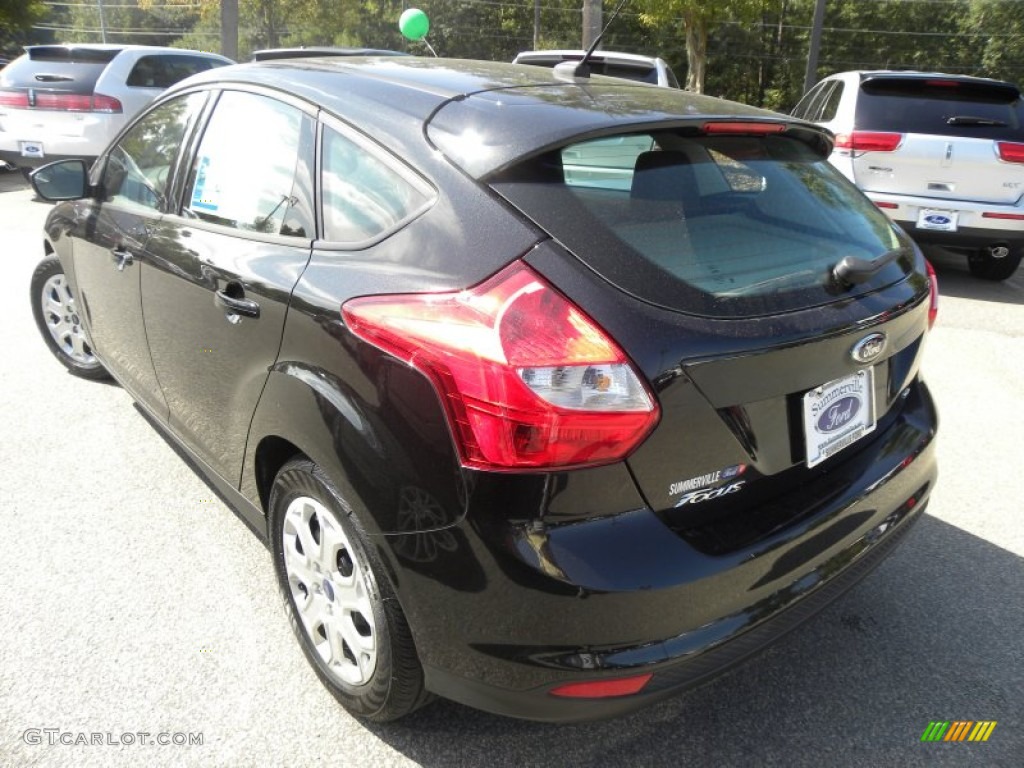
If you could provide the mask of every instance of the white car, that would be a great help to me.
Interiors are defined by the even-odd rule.
[[[643,82],[664,87],[680,88],[678,80],[667,63],[660,58],[628,53],[602,50],[596,50],[588,61],[592,73]],[[581,60],[585,54],[585,50],[535,50],[521,52],[514,58],[513,63],[547,67],[551,68],[562,62]]]
[[[835,74],[821,81],[803,97],[791,114],[829,128],[836,136],[830,162],[866,193],[873,202],[920,243],[940,246],[966,254],[971,272],[982,279],[1003,280],[1014,274],[1024,253],[1024,105],[1019,87],[1007,82],[969,76],[907,71],[854,71]]]
[[[171,85],[195,73],[235,63],[224,56],[207,52],[150,46],[84,44],[27,46],[24,53],[0,70],[0,161],[27,169],[63,158],[95,159],[133,116]]]

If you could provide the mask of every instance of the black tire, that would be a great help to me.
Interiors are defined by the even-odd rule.
[[[351,714],[372,721],[389,722],[412,712],[430,700],[423,684],[423,673],[407,622],[380,560],[357,519],[321,469],[305,457],[289,461],[276,476],[270,498],[270,538],[278,585],[290,623],[307,659],[322,682]],[[365,650],[353,649],[342,635],[354,631],[374,647],[372,671],[364,669]],[[360,586],[368,607],[352,608]],[[311,557],[305,554],[301,538],[319,547]],[[303,615],[298,603],[304,601],[307,610]]]
[[[971,274],[979,278],[995,281],[1002,281],[1012,276],[1020,265],[1022,258],[1022,254],[1020,250],[1013,252],[1002,258],[996,258],[983,249],[968,256],[968,264]]]
[[[50,255],[39,263],[31,278],[30,295],[33,314],[38,328],[46,344],[57,359],[74,375],[91,380],[104,380],[110,378],[109,374],[93,353],[84,334],[73,295],[67,282],[62,265],[56,257]],[[58,305],[67,314],[63,316],[55,310]]]

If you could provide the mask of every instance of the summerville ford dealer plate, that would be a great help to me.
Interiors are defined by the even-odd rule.
[[[846,377],[829,382],[806,393],[803,399],[803,419],[808,467],[813,467],[847,447],[875,429],[874,386],[874,368],[868,368]]]

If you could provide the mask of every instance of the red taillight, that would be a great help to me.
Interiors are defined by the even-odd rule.
[[[875,206],[881,209],[898,209],[898,204],[890,202],[884,201],[874,201]]]
[[[851,133],[841,133],[836,135],[835,148],[848,149],[854,151],[877,151],[884,152],[896,150],[903,139],[903,134],[899,133],[864,131],[855,131]]]
[[[38,109],[58,111],[122,113],[122,104],[118,99],[101,94],[77,94],[37,91],[35,95],[34,106]]]
[[[1024,220],[1024,214],[992,212],[982,212],[982,218],[986,218],[1004,220]]]
[[[28,108],[29,104],[28,96],[27,92],[21,92],[7,91],[5,92],[0,92],[0,107],[15,108]]]
[[[1018,163],[1024,163],[1024,143],[1008,142],[997,142],[999,158],[1005,162]]]
[[[99,93],[93,94],[93,111],[99,112],[116,113],[121,113],[123,110],[122,104],[117,98]]]
[[[788,126],[781,123],[748,122],[743,121],[710,121],[703,124],[703,133],[710,134],[743,135],[766,135],[784,132]]]
[[[647,436],[659,418],[658,406],[620,348],[587,316],[520,260],[474,288],[455,293],[376,296],[353,299],[342,305],[343,318],[353,334],[419,369],[431,379],[445,408],[463,465],[498,470],[525,470],[589,466],[623,459]]]
[[[929,328],[933,327],[937,318],[939,297],[936,273],[931,263],[926,260],[926,268],[929,284],[930,303],[928,317]]]
[[[649,681],[653,677],[652,672],[640,675],[624,678],[589,681],[565,684],[556,687],[550,691],[551,695],[563,697],[580,698],[604,698],[631,695],[640,691]]]

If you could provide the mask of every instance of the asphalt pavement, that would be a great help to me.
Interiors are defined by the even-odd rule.
[[[6,333],[0,368],[0,766],[291,766],[295,765],[376,766],[1019,766],[1024,764],[1024,519],[1020,460],[1024,430],[1024,271],[1001,285],[973,280],[958,257],[934,253],[942,294],[939,322],[928,340],[924,371],[941,410],[940,478],[925,516],[893,555],[851,592],[769,650],[714,682],[628,717],[594,724],[563,726],[509,720],[441,701],[394,725],[366,725],[350,717],[319,684],[304,660],[279,606],[270,558],[265,548],[140,414],[119,386],[81,381],[67,374],[45,349],[29,312],[28,279],[42,253],[41,227],[49,205],[34,201],[19,175],[0,171],[0,325]],[[934,721],[996,721],[986,743],[921,742],[926,727]]]

